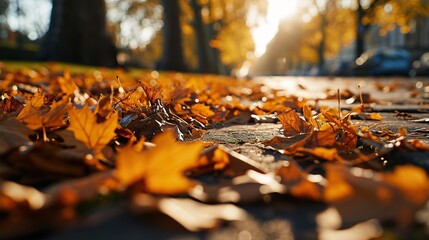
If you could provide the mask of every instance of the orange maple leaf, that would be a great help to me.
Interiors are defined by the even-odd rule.
[[[35,95],[31,100],[22,110],[16,118],[18,120],[25,123],[29,129],[36,130],[42,128],[48,128],[59,127],[64,125],[65,115],[69,109],[70,105],[68,98],[64,98],[57,102],[55,100],[50,107],[43,106],[43,101],[44,95]]]
[[[71,79],[70,80],[70,76],[66,74],[66,76],[64,77],[59,77],[57,80],[59,85],[62,92],[68,95],[74,95],[79,89],[75,82]]]
[[[211,107],[204,104],[200,103],[197,104],[193,105],[192,105],[191,109],[192,113],[203,116],[204,117],[211,117],[215,115],[215,113],[209,108]]]
[[[143,179],[145,191],[158,194],[176,194],[185,192],[194,186],[194,182],[184,176],[185,171],[198,166],[199,155],[203,148],[202,144],[198,142],[190,143],[184,143],[176,142],[173,132],[169,131],[156,136],[152,142],[157,145],[155,147],[142,152],[138,151],[130,145],[119,151],[116,162],[117,162],[116,176],[123,184],[130,185]]]
[[[84,143],[89,149],[94,150],[99,154],[104,147],[116,136],[115,131],[118,125],[118,113],[116,112],[111,116],[103,122],[98,123],[96,115],[95,115],[86,104],[82,109],[73,109],[69,112],[70,118],[70,125],[68,128],[68,130],[73,132],[76,138]]]

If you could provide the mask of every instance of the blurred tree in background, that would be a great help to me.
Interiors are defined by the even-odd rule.
[[[429,1],[425,0],[377,0],[367,1],[357,0],[356,15],[356,57],[360,56],[365,49],[365,42],[364,38],[371,26],[374,25],[380,26],[380,33],[385,35],[388,31],[392,30],[398,25],[403,33],[408,33],[411,29],[410,25],[414,19],[424,16],[429,16]]]
[[[415,19],[429,16],[429,0],[400,0],[396,1],[390,0],[349,1],[337,0],[302,0],[299,7],[300,11],[293,19],[287,19],[280,24],[278,32],[269,44],[265,53],[254,65],[251,69],[251,74],[283,74],[290,69],[299,69],[303,63],[309,63],[317,66],[318,74],[326,74],[326,58],[335,58],[346,47],[355,43],[355,58],[361,55],[365,49],[365,38],[372,26],[378,27],[381,37],[398,26],[403,34],[407,34],[411,29]]]
[[[7,12],[9,5],[9,1],[7,0],[0,0],[0,37],[1,35],[3,39],[6,34],[8,33],[6,32],[8,28],[7,19]]]
[[[296,69],[308,72],[313,67],[317,67],[318,74],[325,74],[331,60],[338,57],[345,49],[353,48],[353,59],[366,50],[370,30],[378,29],[380,37],[394,30],[406,34],[415,31],[416,20],[429,16],[429,0],[283,0],[140,0],[52,0],[52,13],[48,31],[40,9],[34,10],[37,6],[51,1],[45,0],[35,3],[30,0],[0,0],[0,54],[5,58],[16,56],[14,48],[32,43],[34,47],[42,42],[39,48],[41,59],[94,65],[115,66],[117,61],[121,65],[181,71],[189,71],[205,73],[228,74],[242,67],[244,63],[251,66],[254,73],[277,74],[291,73]],[[255,56],[255,50],[260,43],[255,39],[254,30],[268,18],[268,6],[275,1],[290,7],[285,3],[297,2],[293,17],[285,19],[278,25],[278,31],[267,47],[264,56]],[[5,54],[3,46],[9,49],[11,54]],[[283,14],[280,10],[275,14]]]
[[[116,56],[116,49],[110,36],[107,31],[106,20],[106,6],[104,0],[53,0],[51,18],[49,29],[44,37],[40,50],[40,60],[46,60],[70,62],[92,65],[100,65],[113,67],[117,65]]]

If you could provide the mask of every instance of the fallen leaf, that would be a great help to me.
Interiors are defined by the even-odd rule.
[[[191,106],[191,110],[193,114],[200,115],[204,117],[211,117],[215,115],[215,113],[209,108],[211,107],[201,103],[199,103]]]
[[[33,97],[30,103],[24,107],[16,118],[26,124],[29,129],[36,130],[42,128],[51,128],[64,126],[65,122],[65,115],[70,108],[70,104],[69,99],[65,97],[59,101],[54,101],[50,107],[43,106],[42,97]]]
[[[70,75],[65,74],[65,76],[63,77],[58,77],[57,80],[59,85],[62,92],[68,95],[73,95],[78,92],[79,89],[75,82],[70,78]]]
[[[350,168],[340,165],[328,164],[326,167],[326,174],[327,184],[323,199],[334,206],[340,215],[343,226],[350,226],[360,222],[375,218],[384,221],[395,221],[398,226],[404,227],[409,225],[413,220],[415,212],[424,205],[429,198],[429,179],[424,170],[413,166],[404,166],[396,167],[394,171],[390,173],[377,173],[369,169],[355,168]]]
[[[157,100],[162,98],[162,91],[146,84],[142,82],[140,84],[142,87],[150,104],[154,104]]]
[[[379,113],[360,113],[355,115],[356,116],[360,119],[365,120],[370,120],[379,121],[383,120],[383,116]],[[353,114],[352,116],[354,116]]]
[[[289,111],[282,113],[278,115],[278,118],[281,122],[285,137],[286,136],[293,136],[295,135],[308,133],[311,129],[310,125],[299,117],[295,110],[289,110]]]
[[[0,121],[0,155],[15,148],[25,145],[30,143],[29,135],[33,132],[23,124],[12,118]]]
[[[402,127],[399,127],[398,131],[399,135],[404,137],[407,136],[408,132],[407,129],[401,126]]]
[[[292,161],[288,161],[277,169],[276,168],[275,175],[281,177],[280,183],[286,186],[287,194],[297,198],[304,199],[309,199],[317,201],[321,201],[323,198],[323,194],[325,179],[320,175],[311,175],[304,172],[302,168]]]
[[[131,146],[127,146],[119,151],[116,162],[117,162],[116,175],[121,182],[126,185],[130,185],[141,181],[143,190],[150,193],[165,194],[176,194],[185,192],[195,185],[193,181],[184,176],[185,171],[189,170],[198,166],[198,159],[203,147],[201,143],[197,142],[191,143],[184,143],[176,142],[176,138],[171,131],[167,131],[154,137],[153,142],[156,146],[147,150],[141,152],[136,150]]]
[[[24,109],[24,105],[22,103],[12,96],[10,96],[6,93],[4,93],[2,97],[2,98],[4,97],[5,98],[0,101],[0,113],[5,113],[14,112],[22,110],[23,107]]]
[[[89,148],[87,149],[95,150],[97,154],[100,154],[102,149],[116,136],[115,130],[118,126],[118,113],[116,112],[108,119],[104,122],[98,123],[95,115],[86,104],[82,109],[73,109],[69,111],[70,119],[70,125],[68,128],[68,130],[73,132],[76,138],[84,143]]]

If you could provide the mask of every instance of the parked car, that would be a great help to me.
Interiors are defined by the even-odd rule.
[[[370,76],[391,75],[407,75],[408,77],[411,67],[411,56],[409,52],[405,49],[393,48],[381,48],[365,51],[360,57],[356,59],[352,67],[352,74],[355,75],[365,76],[366,75]]]
[[[412,67],[412,68],[410,71],[410,76],[414,77],[415,76],[429,76],[429,52],[425,52],[427,53],[422,54],[419,60],[413,62]]]

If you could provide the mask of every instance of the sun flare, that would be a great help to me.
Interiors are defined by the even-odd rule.
[[[255,44],[255,56],[260,57],[265,51],[267,45],[277,32],[279,24],[281,20],[289,18],[293,16],[297,9],[298,0],[268,0],[268,4],[267,15],[263,20],[258,23],[258,27],[252,30],[252,33]]]

